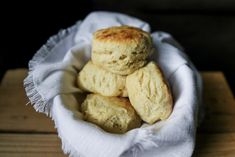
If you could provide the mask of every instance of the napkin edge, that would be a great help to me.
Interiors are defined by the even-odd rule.
[[[36,84],[34,82],[34,77],[33,73],[37,66],[43,62],[47,57],[55,46],[69,35],[77,30],[78,26],[80,25],[82,21],[80,20],[73,25],[66,29],[63,29],[61,30],[56,34],[50,37],[44,45],[37,51],[29,62],[28,65],[29,69],[27,77],[23,80],[23,83],[27,97],[28,97],[29,101],[26,105],[29,104],[31,104],[37,112],[45,113],[46,115],[51,117],[50,104],[49,100],[47,100],[42,96],[37,88]]]

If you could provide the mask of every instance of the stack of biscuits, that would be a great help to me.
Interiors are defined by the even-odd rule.
[[[172,96],[168,86],[158,65],[154,61],[147,62],[147,59],[153,48],[150,34],[138,28],[127,26],[118,26],[99,30],[93,34],[92,49],[92,53],[91,58],[79,73],[77,79],[78,87],[85,92],[89,93],[83,103],[82,102],[81,110],[84,116],[84,120],[91,122],[99,126],[108,132],[117,133],[124,133],[130,130],[141,126],[142,120],[148,124],[152,124],[158,121],[167,119],[172,111],[173,103]]]

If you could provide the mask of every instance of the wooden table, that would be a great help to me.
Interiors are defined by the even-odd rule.
[[[58,137],[52,121],[43,114],[37,113],[34,110],[31,105],[25,105],[28,101],[25,95],[22,82],[27,74],[27,70],[23,69],[18,69],[14,70],[9,70],[5,75],[0,86],[0,157],[18,156],[26,157],[31,156],[42,157],[40,156],[48,157],[52,156],[59,157],[65,156],[61,149],[61,143]],[[197,143],[194,157],[235,157],[235,103],[234,98],[222,72],[201,72],[204,83],[204,103],[206,107],[206,116],[204,121],[197,134]]]

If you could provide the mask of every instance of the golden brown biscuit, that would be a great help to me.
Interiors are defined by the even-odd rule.
[[[127,76],[126,82],[126,86],[128,93],[129,98],[132,104],[136,111],[144,121],[150,124],[152,124],[157,121],[167,119],[170,114],[172,111],[173,102],[171,94],[169,89],[158,66],[153,62],[149,62],[146,66],[136,71],[130,75]]]
[[[126,97],[127,95],[126,89],[125,88],[125,84],[126,76],[125,76],[114,74],[96,65],[94,65],[90,60],[83,68],[78,75],[78,79],[77,80],[79,88],[80,88],[83,90],[95,93],[98,93],[105,96],[121,96]]]
[[[113,73],[122,75],[126,75],[131,73],[143,66],[146,62],[146,59],[149,55],[152,49],[152,40],[150,34],[138,28],[127,26],[120,26],[118,27],[111,27],[106,29],[102,29],[95,32],[93,37],[92,48],[92,59],[93,63],[98,65]]]
[[[105,130],[109,132],[116,133],[124,133],[131,129],[138,127],[141,125],[141,120],[131,105],[128,99],[124,98],[114,97],[107,97],[96,94],[89,94],[83,103],[81,108],[84,115],[84,120],[91,122],[96,124]]]

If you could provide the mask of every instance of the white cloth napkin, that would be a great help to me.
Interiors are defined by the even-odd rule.
[[[107,133],[95,125],[82,120],[82,115],[79,111],[79,102],[77,97],[80,91],[76,85],[76,77],[78,72],[90,57],[92,33],[98,29],[112,26],[127,25],[138,27],[149,32],[151,27],[145,22],[140,20],[123,14],[106,12],[93,12],[86,17],[84,21],[80,21],[69,29],[61,31],[58,35],[51,37],[48,41],[35,55],[29,63],[29,73],[27,77],[24,81],[24,85],[28,96],[36,111],[45,113],[51,116],[54,121],[57,128],[59,137],[62,139],[62,147],[64,152],[76,157],[160,157],[190,157],[194,149],[197,120],[198,107],[201,100],[201,79],[196,69],[183,52],[182,48],[169,34],[162,32],[158,32],[152,33],[153,40],[156,50],[149,59],[157,62],[162,69],[166,79],[170,85],[174,99],[174,109],[170,117],[165,121],[158,122],[152,125],[143,124],[140,128],[134,129],[122,135]]]

